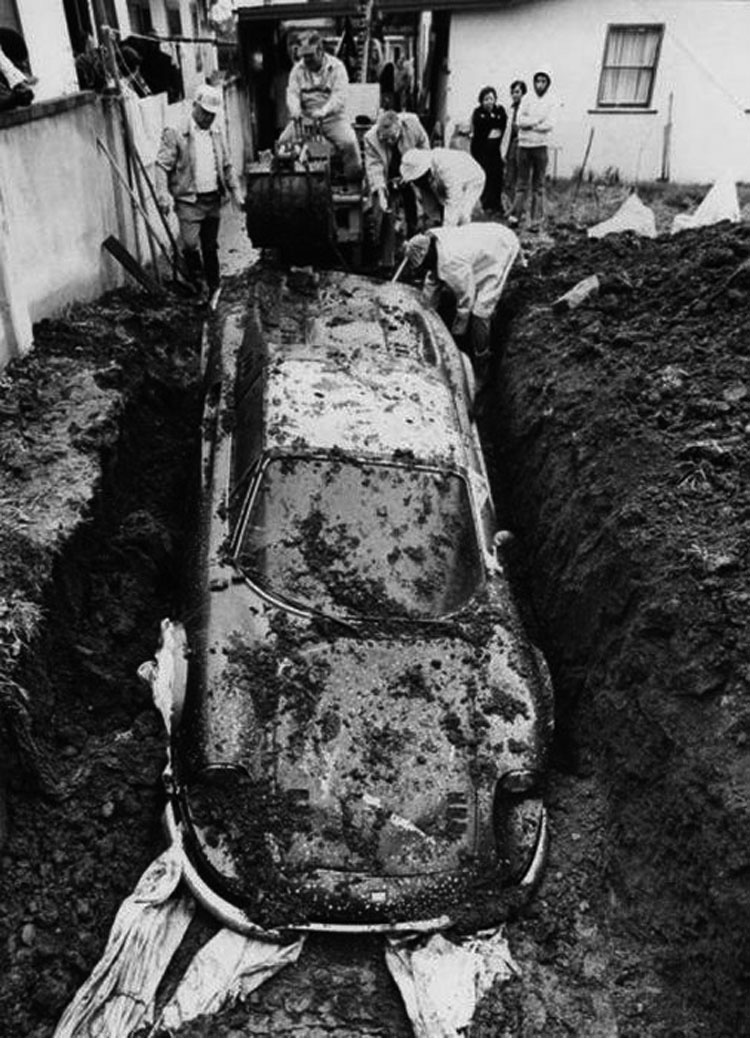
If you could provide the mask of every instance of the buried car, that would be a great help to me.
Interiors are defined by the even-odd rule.
[[[545,662],[524,631],[509,583],[479,439],[470,416],[471,371],[442,323],[412,288],[336,273],[258,274],[249,304],[221,304],[205,347],[206,384],[199,528],[185,620],[186,655],[177,628],[165,622],[160,666],[151,674],[155,690],[168,686],[171,745],[167,825],[172,838],[184,840],[187,884],[209,910],[235,929],[427,930],[451,925],[484,926],[507,914],[509,902],[536,883],[548,841],[542,787],[552,723],[551,688]]]

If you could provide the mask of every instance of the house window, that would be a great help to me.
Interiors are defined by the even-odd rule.
[[[15,0],[0,0],[0,25],[4,28],[12,29],[20,33],[21,28],[17,13]]]
[[[172,36],[178,36],[182,35],[182,24],[178,0],[174,0],[170,3],[167,3],[166,10],[168,35]]]
[[[153,31],[153,25],[151,17],[150,6],[148,0],[129,0],[127,5],[131,29],[133,34],[147,35]]]
[[[608,29],[598,93],[598,105],[602,107],[646,107],[650,105],[663,32],[663,25],[610,25]]]

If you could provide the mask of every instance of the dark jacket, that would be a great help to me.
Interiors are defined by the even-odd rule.
[[[472,119],[471,155],[481,163],[488,155],[496,152],[499,153],[502,139],[507,123],[507,114],[505,108],[501,105],[496,105],[489,113],[481,105],[474,109]]]

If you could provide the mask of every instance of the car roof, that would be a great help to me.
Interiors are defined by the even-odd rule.
[[[415,291],[402,286],[369,284],[351,277],[334,292],[319,293],[315,305],[308,308],[302,341],[266,341],[266,382],[264,396],[266,449],[287,452],[294,449],[326,452],[332,450],[375,458],[391,458],[395,452],[408,454],[417,463],[464,468],[470,466],[470,430],[458,411],[453,372],[445,365],[445,349],[456,349],[441,324],[428,312]]]

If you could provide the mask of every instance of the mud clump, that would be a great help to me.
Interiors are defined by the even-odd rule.
[[[498,382],[500,420],[492,431],[498,463],[510,492],[509,521],[526,542],[529,585],[556,685],[559,764],[577,776],[598,775],[608,791],[607,849],[596,881],[608,899],[603,915],[612,933],[640,934],[644,957],[672,995],[637,1027],[642,1036],[705,1019],[714,1038],[741,1032],[750,1010],[746,979],[750,964],[750,911],[745,880],[750,863],[750,785],[747,764],[748,645],[750,376],[750,281],[737,274],[750,246],[750,227],[724,225],[651,242],[624,236],[593,243],[574,235],[531,263],[513,282],[505,306],[507,325]],[[553,312],[551,303],[592,272],[612,289],[564,316]]]

